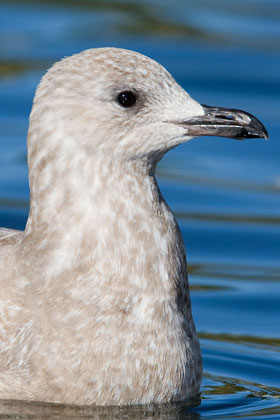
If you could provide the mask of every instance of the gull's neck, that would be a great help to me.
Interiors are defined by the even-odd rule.
[[[154,175],[154,164],[142,161],[132,161],[120,162],[96,155],[93,160],[84,154],[77,154],[73,157],[61,159],[56,155],[30,161],[30,185],[31,195],[30,212],[23,240],[25,252],[36,256],[35,266],[49,278],[57,278],[67,272],[82,272],[89,277],[101,276],[103,280],[116,285],[116,276],[121,283],[142,289],[153,289],[157,294],[160,288],[166,296],[175,296],[187,287],[186,276],[186,266],[183,241],[177,224],[171,212],[160,194]]]
[[[30,211],[25,234],[41,233],[43,236],[52,235],[59,232],[63,236],[77,227],[82,231],[93,231],[97,234],[108,226],[117,225],[125,216],[128,222],[133,216],[134,222],[138,211],[150,210],[161,205],[162,199],[154,176],[155,164],[146,160],[141,161],[135,160],[116,160],[108,154],[95,154],[93,158],[89,157],[86,152],[80,151],[73,156],[66,155],[62,158],[58,155],[42,156],[29,162],[30,196]]]

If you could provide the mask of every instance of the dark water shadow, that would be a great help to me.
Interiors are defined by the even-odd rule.
[[[193,277],[202,277],[205,279],[225,279],[239,281],[275,282],[279,282],[280,278],[280,270],[278,266],[276,267],[262,266],[260,261],[260,265],[251,265],[232,263],[221,263],[197,261],[199,262],[188,264],[188,273]],[[222,290],[220,284],[216,290]],[[224,284],[225,289],[229,287],[227,284]],[[210,284],[210,288],[215,285]]]
[[[158,405],[140,406],[101,407],[81,406],[58,404],[50,403],[32,402],[13,400],[0,400],[0,418],[11,419],[81,419],[107,420],[110,419],[115,420],[124,419],[147,420],[151,419],[166,420],[197,420],[201,418],[200,414],[189,410],[189,406],[184,403],[174,403]],[[201,403],[199,398],[190,402],[191,406]]]
[[[202,339],[212,340],[218,342],[225,342],[227,343],[238,344],[255,345],[262,346],[262,348],[273,347],[274,351],[280,352],[280,339],[275,337],[265,337],[242,334],[215,333],[201,331],[199,334],[199,338]],[[280,389],[279,392],[280,394]]]

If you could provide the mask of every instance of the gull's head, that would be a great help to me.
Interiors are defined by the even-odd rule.
[[[43,78],[37,90],[30,120],[29,148],[33,149],[38,147],[48,149],[51,154],[61,151],[67,155],[83,151],[93,158],[97,154],[103,153],[114,159],[148,159],[156,162],[170,149],[194,137],[205,135],[212,135],[239,139],[255,137],[267,137],[267,133],[263,125],[253,116],[243,111],[201,105],[193,99],[189,95],[160,64],[136,52],[114,48],[102,48],[89,50],[64,59],[53,66]]]

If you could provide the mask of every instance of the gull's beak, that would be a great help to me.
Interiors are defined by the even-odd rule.
[[[215,136],[226,137],[241,140],[249,138],[263,138],[268,139],[268,133],[263,124],[254,116],[244,111],[236,109],[232,109],[202,105],[204,111],[204,115],[196,116],[184,121],[176,122],[187,129],[186,135],[193,137],[200,136]]]

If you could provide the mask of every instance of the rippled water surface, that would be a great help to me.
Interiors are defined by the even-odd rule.
[[[199,332],[204,362],[204,376],[201,392],[201,404],[191,409],[184,405],[159,407],[106,409],[97,410],[86,407],[68,407],[50,404],[33,404],[7,401],[0,403],[0,418],[46,418],[225,419],[280,419],[280,336],[280,137],[280,2],[271,0],[196,0],[164,2],[159,0],[133,1],[126,0],[19,1],[0,1],[0,226],[24,229],[28,211],[29,196],[26,160],[26,134],[30,109],[35,88],[41,76],[52,63],[62,57],[90,47],[105,46],[118,46],[136,50],[152,57],[162,63],[193,96],[202,103],[245,109],[259,117],[265,123],[270,135],[270,141],[250,140],[242,142],[217,138],[200,138],[181,146],[168,154],[159,165],[157,173],[162,192],[179,220],[187,248],[194,318]]]

